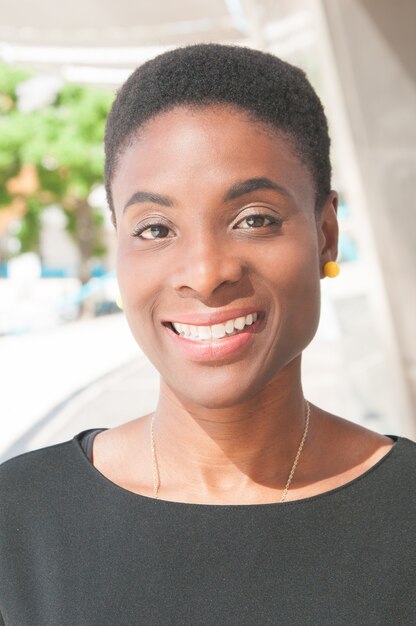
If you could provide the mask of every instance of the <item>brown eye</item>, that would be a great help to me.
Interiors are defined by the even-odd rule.
[[[254,214],[246,217],[237,224],[236,228],[246,229],[250,229],[261,228],[269,226],[273,224],[279,224],[280,220],[270,217],[272,216],[258,214]]]
[[[265,223],[268,219],[263,216],[251,216],[246,219],[246,221],[248,226],[251,227],[261,227],[266,225]]]
[[[163,239],[169,237],[170,229],[166,225],[160,224],[154,224],[150,225],[145,225],[136,229],[133,236],[148,240]]]
[[[142,233],[142,237],[147,239],[151,239],[162,238],[167,237],[169,233],[169,229],[165,226],[161,225],[155,225],[148,228]]]

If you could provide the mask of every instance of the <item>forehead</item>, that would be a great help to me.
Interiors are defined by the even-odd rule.
[[[302,196],[314,194],[314,187],[310,172],[297,155],[292,140],[269,125],[260,121],[244,111],[228,105],[215,105],[202,107],[178,107],[157,115],[140,128],[120,157],[113,183],[115,206],[134,186],[151,191],[160,191],[159,187],[174,186],[178,193],[198,193],[207,189],[220,191],[239,180],[264,176],[285,184]]]

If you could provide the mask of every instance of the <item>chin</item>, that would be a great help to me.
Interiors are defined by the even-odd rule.
[[[184,404],[190,403],[194,405],[208,409],[219,409],[233,407],[246,402],[262,390],[267,384],[271,377],[264,374],[260,377],[259,366],[250,368],[251,371],[237,372],[230,372],[229,368],[223,366],[220,373],[219,368],[214,371],[201,373],[200,375],[194,374],[192,385],[189,384],[189,377],[177,376],[173,381],[171,377],[162,377],[172,392]]]

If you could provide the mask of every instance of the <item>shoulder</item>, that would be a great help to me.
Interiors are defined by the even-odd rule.
[[[76,437],[71,440],[17,456],[0,465],[0,570],[8,559],[23,554],[37,559],[47,546],[52,550],[61,550],[66,541],[70,540],[74,528],[78,525],[90,523],[96,516],[94,493],[96,483],[94,473],[90,471],[90,464]]]
[[[82,462],[83,452],[75,437],[73,440],[39,449],[34,451],[25,453],[10,459],[0,465],[0,500],[2,504],[0,508],[3,512],[16,507],[28,507],[32,504],[35,508],[40,506],[46,500],[50,500],[68,491],[69,482],[77,482],[77,475],[82,474],[83,460]]]
[[[303,465],[304,478],[313,477],[313,493],[319,493],[346,485],[358,478],[363,485],[380,489],[385,493],[396,490],[407,494],[407,497],[416,502],[416,444],[410,440],[403,437],[382,435],[339,417],[318,409],[315,413],[309,440],[309,456],[305,454],[305,461]],[[406,474],[406,482],[402,477]],[[368,480],[362,481],[365,476]]]
[[[67,453],[69,447],[72,447],[72,440],[62,443],[53,445],[32,451],[23,453],[4,462],[0,466],[0,485],[3,485],[5,480],[10,480],[14,481],[29,474],[30,475],[34,470],[37,474],[39,471],[43,473],[52,465],[56,464],[57,461],[68,456]]]
[[[388,462],[389,470],[394,479],[402,481],[405,485],[409,486],[414,495],[416,501],[416,442],[404,437],[397,436],[393,438],[396,440],[392,450],[388,456]]]

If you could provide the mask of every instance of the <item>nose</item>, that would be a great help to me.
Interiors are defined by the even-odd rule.
[[[184,243],[184,249],[181,258],[173,275],[173,287],[182,297],[191,296],[206,300],[219,291],[221,287],[238,283],[242,277],[243,273],[242,263],[231,250],[229,245],[225,242],[221,243],[213,236],[205,237],[195,238],[193,242]]]

